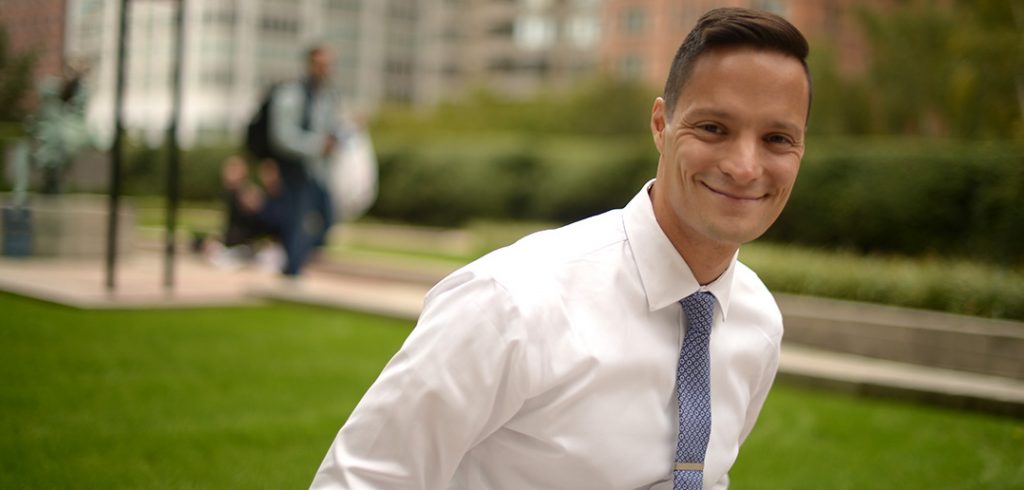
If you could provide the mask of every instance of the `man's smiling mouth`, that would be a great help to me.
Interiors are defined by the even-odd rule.
[[[758,201],[762,199],[767,196],[765,194],[754,196],[749,196],[739,195],[719,190],[712,187],[705,183],[702,183],[702,185],[714,193],[730,199],[741,201],[750,202]]]

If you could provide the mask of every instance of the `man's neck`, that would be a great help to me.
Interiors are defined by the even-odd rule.
[[[698,283],[702,285],[707,285],[719,278],[729,268],[738,248],[711,243],[701,244],[687,244],[692,243],[685,240],[677,240],[669,237],[674,247],[690,269]]]
[[[688,230],[673,218],[671,209],[661,209],[669,204],[654,198],[654,193],[652,188],[651,197],[656,221],[671,243],[690,269],[699,284],[706,285],[712,282],[722,275],[729,267],[739,247],[735,244],[720,242],[705,238],[692,230]]]

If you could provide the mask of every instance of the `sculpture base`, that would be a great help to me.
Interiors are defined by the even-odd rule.
[[[3,245],[3,254],[7,256],[58,257],[65,258],[101,258],[106,254],[109,204],[106,196],[82,194],[38,195],[31,195],[26,206],[3,206],[3,221],[0,233]],[[117,249],[119,254],[130,253],[134,243],[135,215],[130,206],[122,204],[118,218]]]
[[[2,255],[14,257],[25,257],[32,254],[32,217],[31,210],[26,207],[12,207],[3,207],[2,212],[2,228]]]

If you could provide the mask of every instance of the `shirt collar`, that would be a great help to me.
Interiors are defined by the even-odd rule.
[[[723,320],[727,317],[733,285],[738,253],[734,255],[726,271],[716,280],[705,286],[701,286],[694,277],[690,268],[676,250],[655,219],[649,191],[654,180],[650,180],[641,190],[623,209],[623,223],[628,242],[634,258],[647,299],[649,310],[653,311],[667,307],[698,291],[709,291],[714,295]]]

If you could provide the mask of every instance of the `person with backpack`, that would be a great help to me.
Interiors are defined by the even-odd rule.
[[[331,68],[331,53],[329,47],[317,44],[306,52],[306,75],[301,79],[273,87],[248,129],[247,146],[254,157],[261,159],[270,158],[277,162],[283,187],[283,220],[281,228],[281,241],[286,257],[282,273],[286,276],[298,276],[313,252],[324,245],[332,221],[332,199],[326,185],[327,166],[343,142],[345,133],[337,116],[337,99],[328,84]]]

